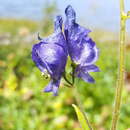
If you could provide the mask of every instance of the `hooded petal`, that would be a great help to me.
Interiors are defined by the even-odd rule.
[[[62,32],[62,17],[60,16],[56,16],[56,17],[54,21],[54,33],[47,37],[42,39],[41,42],[45,43],[48,44],[46,43],[52,44],[56,44],[62,47],[63,48],[65,53],[67,54],[67,47],[65,38]]]
[[[75,40],[79,40],[79,38],[81,38],[87,35],[88,35],[89,32],[92,32],[90,30],[83,27],[76,23],[76,13],[72,7],[71,5],[68,5],[66,9],[65,10],[66,17],[65,28],[65,32],[66,38],[68,41],[70,37]]]
[[[94,41],[88,36],[88,34],[90,31],[90,30],[85,28],[81,26],[75,22],[76,20],[76,15],[74,10],[70,5],[66,8],[65,12],[67,19],[66,17],[65,28],[65,34],[67,42],[69,54],[73,62],[80,64],[87,64],[89,62],[90,64],[90,62],[94,63],[97,59],[98,52]]]
[[[47,38],[43,38],[40,42],[40,43],[34,45],[32,51],[32,58],[34,62],[35,62],[37,66],[43,73],[45,69],[46,69],[53,79],[58,79],[60,76],[64,71],[66,63],[67,57],[67,49],[66,42],[64,38],[64,36],[62,32],[62,20],[61,16],[57,16],[54,22],[55,22],[55,28],[54,33]]]
[[[72,7],[71,5],[68,5],[65,10],[65,13],[67,17],[70,22],[70,25],[73,21],[74,23],[76,19],[76,13]]]
[[[42,44],[42,46],[37,50],[39,58],[44,62],[47,64],[47,69],[49,72],[51,76],[52,77],[56,79],[58,79],[60,76],[63,71],[64,73],[65,65],[66,65],[67,55],[64,53],[64,49],[60,46],[59,46],[56,44]]]

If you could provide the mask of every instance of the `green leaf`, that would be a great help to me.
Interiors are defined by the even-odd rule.
[[[83,130],[90,130],[90,129],[84,117],[84,116],[78,107],[74,104],[71,105],[74,107],[76,113],[81,126]]]

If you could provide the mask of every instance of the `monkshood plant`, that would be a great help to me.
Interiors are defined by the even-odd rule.
[[[55,20],[54,21],[54,33],[51,35],[45,38],[40,38],[39,34],[38,36],[38,40],[39,38],[40,42],[34,45],[32,51],[32,58],[38,68],[39,68],[43,75],[50,77],[50,83],[45,87],[44,92],[53,92],[54,96],[58,95],[58,90],[62,76],[64,78],[68,85],[68,86],[73,87],[76,89],[75,82],[75,77],[77,77],[82,79],[86,82],[93,83],[96,81],[90,76],[89,72],[99,72],[99,68],[95,65],[93,64],[97,61],[99,53],[99,52],[94,41],[90,38],[88,34],[89,34],[90,30],[83,27],[76,23],[76,13],[70,4],[65,10],[66,18],[65,24],[64,27],[64,33],[62,30],[62,26],[63,22],[61,16],[56,16]],[[87,119],[83,110],[82,105],[79,98],[78,92],[75,92],[75,96],[78,104],[80,108],[80,111],[78,109],[75,105],[73,105],[75,109],[79,111],[79,112],[82,111],[83,116],[86,124],[86,120],[90,129],[91,128],[90,124]],[[68,56],[70,56],[71,60],[71,65],[72,69],[71,76],[71,81],[67,79],[65,68]]]
[[[76,13],[74,9],[69,4],[65,10],[66,20],[64,23],[64,32],[62,28],[63,24],[63,21],[61,16],[56,16],[55,20],[54,21],[54,33],[46,38],[41,38],[38,34],[38,40],[40,40],[40,42],[34,45],[32,51],[32,58],[36,65],[40,70],[45,77],[50,77],[50,81],[48,85],[44,88],[43,92],[52,92],[54,96],[58,96],[58,91],[60,84],[61,79],[64,78],[64,79],[69,87],[73,87],[75,91],[75,96],[77,103],[78,106],[72,104],[75,110],[80,123],[82,128],[85,130],[91,130],[93,129],[84,111],[80,98],[80,96],[77,90],[77,86],[75,84],[75,79],[76,77],[82,79],[86,82],[90,83],[94,83],[95,81],[93,77],[88,73],[91,72],[100,72],[99,68],[95,65],[95,63],[98,59],[99,55],[99,51],[95,43],[92,39],[93,38],[89,37],[90,30],[83,27],[76,23]],[[125,23],[126,19],[130,17],[128,12],[127,16],[124,12],[124,5],[123,0],[120,0],[121,8],[121,23],[120,44],[120,57],[119,76],[116,96],[115,101],[115,107],[113,117],[112,126],[111,130],[116,130],[120,106],[121,99],[121,95],[124,79],[124,51],[125,45],[124,47],[125,33]],[[67,79],[66,73],[65,69],[68,57],[70,55],[72,72],[70,73],[71,79]]]

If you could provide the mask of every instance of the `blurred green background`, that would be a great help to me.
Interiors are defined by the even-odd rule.
[[[42,36],[47,36],[53,32],[53,26],[52,19],[57,10],[56,4],[52,4],[45,7],[44,10],[44,21],[21,20],[8,18],[0,19],[0,130],[81,130],[79,123],[78,123],[76,115],[71,105],[72,104],[76,103],[74,97],[73,88],[68,88],[64,86],[64,81],[62,81],[59,91],[59,96],[55,97],[52,96],[52,93],[43,93],[42,90],[47,84],[50,81],[45,79],[41,76],[41,73],[38,69],[33,62],[31,58],[31,53],[32,45],[37,42],[37,32],[40,32]],[[96,64],[101,68],[101,72],[95,73],[91,73],[96,80],[96,84],[89,84],[82,81],[77,82],[78,90],[80,94],[82,102],[89,119],[93,126],[95,130],[108,130],[110,127],[116,83],[118,68],[118,33],[111,32],[105,31],[102,29],[94,29],[92,33],[90,34],[96,42],[98,47],[100,50],[100,55],[99,59]],[[125,87],[123,91],[123,98],[119,123],[118,130],[125,130],[130,128],[130,60],[130,46],[129,39],[127,39],[126,50],[126,68]],[[69,71],[70,67],[66,67],[67,71]]]

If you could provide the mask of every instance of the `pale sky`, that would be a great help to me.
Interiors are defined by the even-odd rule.
[[[64,11],[67,5],[71,4],[75,10],[77,14],[77,21],[78,21],[83,24],[92,28],[105,28],[103,29],[118,31],[119,27],[119,0],[55,0],[57,3],[59,10],[61,10],[57,13],[60,14],[64,17]],[[0,0],[0,17],[5,17],[10,18],[8,17],[15,18],[26,18],[30,19],[39,20],[42,18],[43,14],[43,8],[45,4],[46,1],[50,2],[54,2],[54,0],[11,0]],[[130,0],[126,0],[126,10],[130,9]],[[130,19],[127,23],[128,29],[129,32],[130,30]]]

